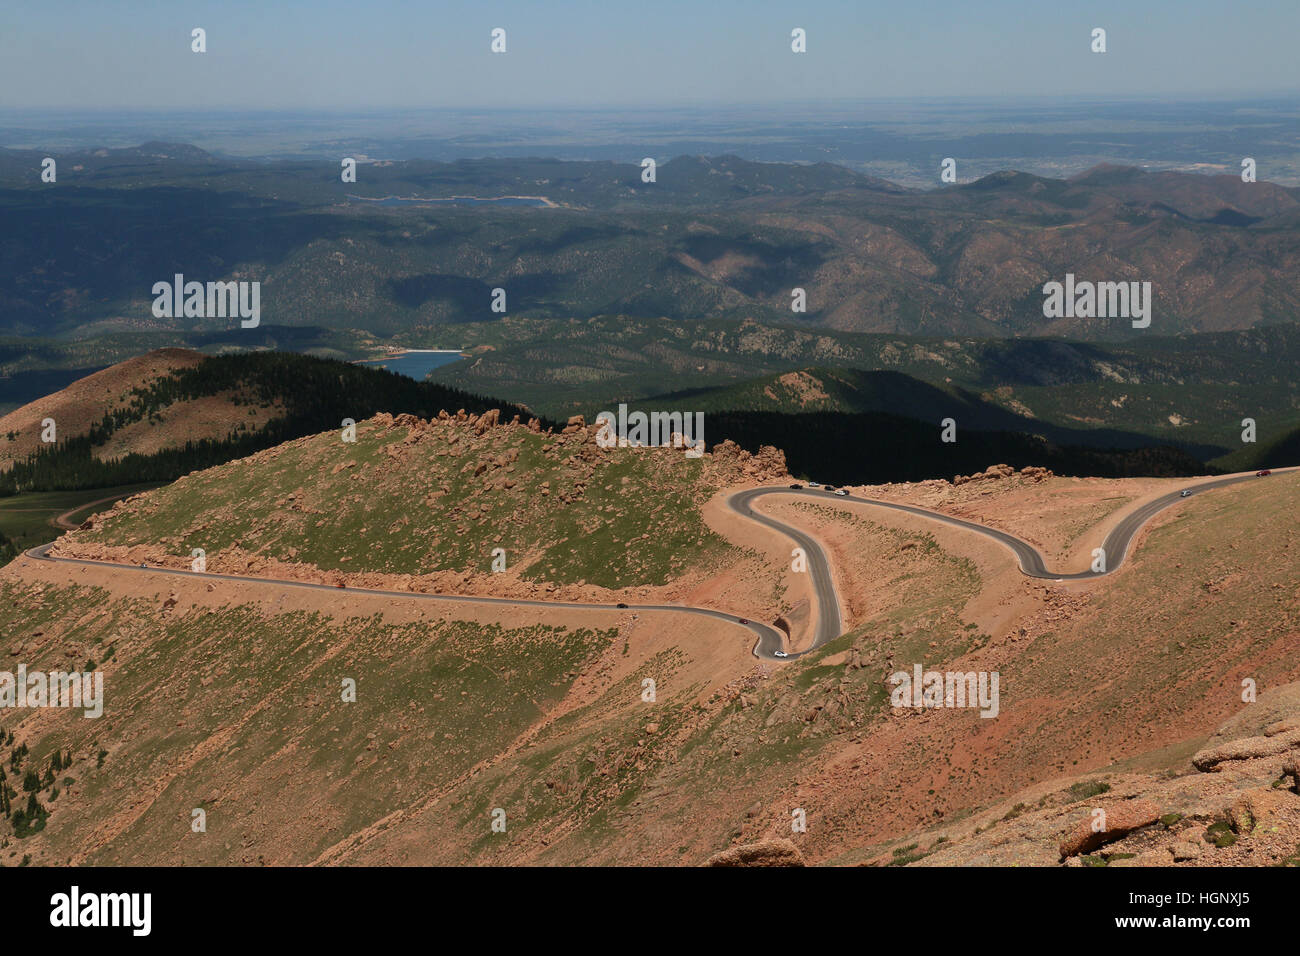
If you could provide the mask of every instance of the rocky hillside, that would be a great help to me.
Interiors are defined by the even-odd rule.
[[[1194,754],[1187,745],[1133,758],[1105,772],[1037,786],[971,815],[956,825],[934,828],[904,836],[865,862],[874,865],[1198,866],[1300,866],[1300,683],[1270,689],[1222,724]]]
[[[192,548],[204,549],[210,570],[246,571],[272,563],[303,566],[301,573],[328,572],[330,580],[378,582],[386,575],[408,588],[459,591],[477,574],[497,590],[510,581],[520,594],[544,593],[561,584],[615,588],[664,584],[690,567],[714,563],[727,547],[700,519],[699,507],[721,488],[785,477],[784,458],[773,448],[754,456],[727,443],[696,460],[673,448],[600,448],[594,427],[576,418],[557,432],[543,431],[536,420],[503,422],[497,409],[473,416],[462,410],[430,419],[382,414],[357,425],[354,443],[338,431],[305,437],[228,464],[182,478],[169,487],[124,501],[82,530],[60,541],[59,553],[109,555],[188,567]],[[503,549],[505,568],[492,571],[497,549]]]
[[[1293,858],[1295,710],[1300,603],[1293,572],[1300,535],[1294,512],[1297,475],[1281,474],[1191,497],[1151,525],[1115,576],[1081,583],[1024,579],[1000,544],[946,526],[832,499],[765,502],[763,510],[818,537],[835,565],[847,630],[842,637],[790,663],[761,662],[719,621],[664,612],[455,606],[394,596],[91,568],[75,570],[22,557],[0,573],[0,622],[13,637],[9,654],[31,666],[86,659],[103,665],[110,694],[100,722],[53,710],[5,718],[23,767],[55,782],[38,792],[40,832],[24,817],[7,850],[36,862],[442,864],[965,863],[1282,862]],[[190,547],[208,547],[211,567],[304,567],[328,580],[434,582],[417,571],[452,555],[460,581],[492,587],[490,548],[502,540],[518,577],[499,586],[561,597],[601,583],[679,573],[681,549],[718,560],[680,571],[712,582],[715,597],[735,590],[736,549],[763,549],[762,536],[737,521],[719,533],[707,496],[730,483],[779,475],[780,456],[724,453],[692,461],[668,450],[592,448],[590,427],[576,420],[555,434],[490,413],[421,419],[381,416],[362,423],[354,446],[333,432],[307,437],[135,499],[65,540],[67,550],[188,566]],[[1047,541],[1073,539],[1048,521],[1089,524],[1157,489],[993,471],[976,481],[912,487],[915,494],[1037,529]],[[999,712],[893,707],[888,678],[913,667],[1000,674]],[[190,839],[192,809],[207,810],[208,839]],[[357,680],[357,703],[338,702],[343,679]],[[1247,680],[1261,692],[1257,704],[1242,703]],[[489,826],[498,809],[509,822],[504,834]]]

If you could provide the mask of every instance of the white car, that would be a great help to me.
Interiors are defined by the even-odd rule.
[[[843,488],[839,488],[834,493],[839,496],[847,496],[848,494],[847,490]]]
[[[789,657],[788,653],[782,650],[774,651],[774,656],[778,658],[787,658]]]
[[[1190,489],[1185,489],[1180,493],[1180,497],[1184,497],[1183,498],[1191,496],[1192,492]]]
[[[810,481],[807,483],[809,488],[817,488],[822,487],[820,483],[814,481]]]

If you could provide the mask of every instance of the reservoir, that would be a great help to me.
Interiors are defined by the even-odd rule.
[[[377,359],[363,360],[357,364],[370,364],[422,382],[432,370],[451,363],[461,358],[460,350],[410,350],[398,355]]]
[[[370,199],[354,196],[347,196],[351,200],[369,205],[386,206],[428,206],[451,205],[521,206],[530,207],[548,207],[553,204],[544,197],[512,196],[493,198],[465,197],[435,198],[427,199],[416,197],[386,197],[379,199]]]

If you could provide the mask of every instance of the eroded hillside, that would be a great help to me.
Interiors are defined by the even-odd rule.
[[[70,783],[40,790],[46,829],[14,845],[39,860],[379,863],[699,863],[730,847],[788,837],[810,863],[998,861],[1004,851],[984,834],[1030,823],[1039,829],[1016,860],[1046,864],[1107,782],[1117,833],[1133,806],[1183,816],[1160,841],[1186,843],[1221,817],[1241,842],[1269,840],[1263,856],[1283,854],[1279,839],[1230,820],[1241,788],[1227,775],[1183,796],[1143,770],[1155,758],[1177,774],[1220,724],[1240,713],[1245,679],[1265,693],[1300,679],[1300,599],[1292,574],[1300,538],[1292,507],[1299,480],[1294,472],[1196,495],[1156,518],[1114,576],[1071,584],[1025,579],[997,543],[921,518],[834,499],[772,499],[762,511],[811,533],[829,550],[848,633],[789,664],[755,662],[744,637],[711,620],[603,606],[586,610],[420,603],[419,598],[219,581],[20,560],[4,572],[13,648],[30,666],[92,659],[104,668],[108,690],[102,721],[48,710],[5,725],[30,752],[19,762],[43,772],[56,753],[71,754]],[[507,481],[568,496],[591,540],[622,540],[624,518],[596,496],[623,467],[642,498],[698,504],[724,559],[696,577],[781,561],[780,539],[766,556],[726,551],[741,525],[720,520],[706,491],[747,478],[755,459],[667,459],[623,448],[605,464],[585,458],[588,430],[577,423],[558,436],[467,415],[432,422],[376,419],[359,428],[357,448],[344,450],[335,435],[316,436],[131,501],[63,546],[70,552],[136,533],[176,560],[196,529],[235,523],[244,549],[269,522],[256,508],[291,510],[308,453],[315,469],[413,481],[405,500],[420,501],[453,477],[509,492]],[[1068,480],[1029,475],[993,489],[966,481],[947,495],[916,485],[918,497],[952,497],[992,519],[1001,504],[1012,527],[1030,518],[1046,537],[1064,541],[1079,520],[1109,515]],[[914,666],[1000,674],[998,710],[894,708],[888,676]],[[1290,821],[1296,796],[1265,784],[1271,796],[1250,812]],[[199,807],[221,826],[220,840],[192,841],[186,814]],[[1111,483],[1092,496],[1139,501],[1150,488]],[[376,524],[362,507],[347,518],[363,538],[357,556],[380,553],[360,529]],[[337,703],[339,681],[357,674],[359,705]],[[305,529],[327,519],[321,502],[303,497]],[[653,557],[655,540],[631,535],[633,553]],[[458,516],[468,538],[492,524]],[[1066,531],[1046,528],[1054,499]],[[793,811],[806,814],[807,832],[790,832]],[[465,515],[474,497],[464,485],[456,502]],[[496,810],[509,820],[505,833],[490,828]],[[536,454],[536,468],[505,470]]]

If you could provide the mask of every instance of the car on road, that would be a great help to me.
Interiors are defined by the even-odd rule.
[[[808,481],[808,488],[817,488],[821,487],[820,483],[813,481]]]
[[[788,653],[782,650],[778,650],[774,652],[774,656],[778,658],[787,658],[789,657]]]
[[[789,485],[789,489],[796,490],[801,490],[803,486],[797,483],[793,483]]]
[[[1190,489],[1186,489],[1180,492],[1180,497],[1185,498],[1191,496],[1192,492]]]
[[[743,625],[747,625],[750,623],[748,619],[740,618],[737,622]]]
[[[619,609],[627,609],[628,607],[629,606],[625,603],[621,603],[621,602],[615,606]]]
[[[1259,477],[1264,477],[1270,475],[1272,472],[1268,469],[1257,471],[1256,476]]]
[[[833,492],[837,495],[842,496],[847,496],[848,494],[847,489],[841,488]]]

